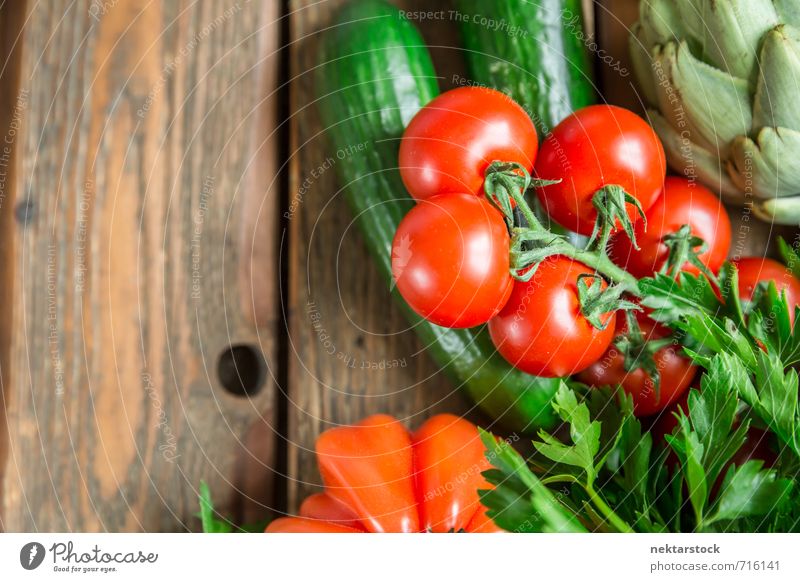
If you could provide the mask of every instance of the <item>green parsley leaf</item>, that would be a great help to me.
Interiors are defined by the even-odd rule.
[[[539,435],[541,442],[534,441],[534,445],[538,452],[556,463],[565,464],[581,468],[586,474],[589,482],[593,481],[596,475],[594,459],[600,448],[601,424],[596,421],[591,421],[588,406],[584,403],[578,403],[575,393],[562,382],[554,398],[553,407],[561,418],[568,424],[572,445],[567,445],[544,431],[540,431]]]
[[[201,481],[200,486],[200,493],[199,497],[200,511],[196,516],[201,517],[203,532],[208,533],[231,533],[234,528],[232,523],[226,519],[219,517],[214,508],[209,487],[206,482]]]
[[[791,246],[781,237],[779,237],[777,243],[779,252],[786,266],[794,276],[800,279],[800,254],[795,246]]]
[[[487,514],[499,527],[512,532],[587,532],[586,528],[581,524],[576,515],[566,509],[558,500],[555,494],[549,489],[532,473],[524,459],[505,441],[498,441],[489,433],[481,430],[480,434],[486,450],[486,457],[494,468],[483,472],[483,476],[495,487],[490,490],[479,490],[482,504],[487,507]]]
[[[708,482],[702,461],[705,450],[696,433],[689,430],[687,418],[683,416],[681,433],[684,438],[684,451],[685,455],[683,460],[685,473],[685,478],[688,488],[690,502],[694,510],[697,524],[702,524],[704,511],[708,495]],[[685,421],[686,425],[682,426]]]
[[[791,368],[784,373],[782,362],[777,355],[762,352],[758,353],[758,364],[755,376],[755,395],[751,393],[742,395],[769,427],[787,445],[800,457],[800,409],[798,409],[798,378],[797,371]]]
[[[651,318],[662,323],[669,324],[676,322],[685,317],[705,313],[711,315],[717,313],[721,306],[712,286],[706,277],[692,275],[681,271],[678,280],[662,274],[657,274],[652,278],[644,278],[639,281],[639,289],[643,297],[641,302],[643,306],[652,309]]]
[[[775,470],[762,470],[763,461],[751,460],[738,467],[731,466],[724,479],[714,515],[705,523],[709,524],[717,521],[738,519],[743,517],[764,516],[774,512],[779,512],[789,498],[793,488],[793,483],[790,479],[778,478]]]

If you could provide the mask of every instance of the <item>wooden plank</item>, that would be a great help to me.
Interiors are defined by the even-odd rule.
[[[595,37],[598,42],[598,49],[593,52],[599,82],[604,100],[609,103],[629,108],[640,113],[644,110],[643,98],[639,95],[628,49],[628,40],[630,25],[638,19],[638,0],[603,0],[594,4]],[[604,52],[598,54],[599,49]]]
[[[18,129],[28,94],[20,92],[20,73],[21,51],[20,34],[26,13],[26,3],[21,1],[16,3],[4,2],[0,6],[0,79],[5,90],[0,93],[0,130],[3,136],[0,145],[0,322],[10,322],[13,314],[13,297],[11,291],[14,272],[14,257],[15,250],[13,232],[14,217],[13,208],[17,166],[14,154],[16,148]],[[4,479],[9,440],[5,409],[6,395],[10,385],[8,379],[11,340],[13,336],[11,325],[0,325],[0,407],[0,484]],[[0,532],[6,530],[2,512],[0,509]],[[0,486],[0,508],[4,506],[4,491]]]
[[[55,0],[32,4],[22,35],[21,89],[29,96],[16,146],[15,202],[2,207],[4,219],[13,207],[14,225],[7,224],[16,251],[9,303],[13,305],[8,367],[2,366],[9,439],[3,484],[2,524],[7,530],[168,531],[196,527],[196,490],[201,478],[208,481],[221,507],[264,516],[270,500],[275,418],[276,238],[264,234],[274,232],[278,195],[273,177],[276,165],[274,76],[278,41],[278,2],[120,0],[109,2]],[[242,387],[230,363],[220,357],[232,344],[247,346],[237,370],[249,387],[264,386],[247,397],[225,391],[223,383]],[[259,478],[243,476],[252,466],[259,466]]]
[[[318,433],[337,424],[354,422],[371,413],[386,412],[396,415],[410,426],[417,426],[424,418],[442,410],[457,413],[467,410],[467,404],[429,359],[391,299],[364,246],[339,189],[333,170],[317,170],[328,157],[336,157],[326,142],[319,118],[311,103],[313,99],[313,74],[319,29],[329,25],[332,13],[342,2],[291,1],[291,120],[290,199],[298,202],[288,221],[289,243],[289,406],[288,497],[290,510],[295,510],[303,497],[320,483],[312,448]],[[449,87],[454,73],[463,74],[463,64],[457,46],[455,23],[439,20],[421,23],[430,45],[443,90]],[[397,2],[407,9],[426,7],[426,2]],[[400,361],[402,365],[383,369],[361,369],[367,367]]]

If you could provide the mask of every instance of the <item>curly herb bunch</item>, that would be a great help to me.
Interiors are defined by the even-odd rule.
[[[689,392],[687,409],[675,413],[677,425],[662,448],[633,414],[632,400],[621,392],[592,390],[573,382],[563,382],[552,404],[569,434],[562,438],[542,430],[534,442],[535,453],[527,463],[513,448],[484,432],[484,439],[494,468],[484,474],[495,489],[480,492],[494,522],[507,530],[520,532],[581,531],[637,532],[800,532],[800,413],[797,366],[800,361],[800,333],[792,325],[800,310],[792,314],[784,294],[779,294],[774,283],[763,285],[745,306],[739,298],[736,267],[726,263],[714,285],[706,276],[680,273],[676,279],[663,273],[638,281],[642,305],[652,311],[650,317],[680,333],[686,354],[703,369],[699,388]],[[750,427],[757,427],[778,443],[778,454],[771,466],[754,459],[736,463],[735,454],[748,442]],[[800,258],[783,242],[780,249],[790,264],[800,264]]]

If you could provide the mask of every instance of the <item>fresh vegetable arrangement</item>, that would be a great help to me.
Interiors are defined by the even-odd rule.
[[[396,419],[380,415],[321,434],[316,451],[326,491],[306,499],[297,517],[278,518],[267,529],[272,532],[495,531],[637,532],[800,531],[800,409],[796,366],[800,363],[800,332],[793,327],[800,304],[800,253],[779,240],[784,264],[762,257],[740,257],[728,263],[732,226],[711,179],[705,187],[689,179],[666,175],[675,144],[631,110],[594,104],[575,67],[547,58],[534,78],[541,80],[561,69],[559,102],[542,103],[543,87],[529,88],[517,69],[497,66],[476,47],[494,48],[512,58],[533,50],[525,43],[496,40],[465,23],[462,34],[473,52],[468,63],[476,80],[496,87],[469,85],[438,94],[432,63],[415,28],[386,3],[371,0],[349,4],[325,36],[317,79],[320,115],[332,144],[369,143],[370,155],[338,165],[345,195],[379,267],[428,351],[492,420],[499,420],[515,435],[535,431],[532,456],[526,460],[509,443],[449,414],[432,417],[411,435]],[[687,3],[643,2],[640,35],[659,47],[657,58],[678,58],[661,64],[678,72],[701,44],[696,31],[686,29],[687,42],[662,37]],[[727,72],[724,80],[763,89],[766,67]],[[726,156],[751,131],[749,126],[725,137]],[[707,112],[691,119],[708,131],[720,116]],[[514,11],[508,15],[534,30],[550,14],[536,13],[526,25]],[[721,14],[737,2],[711,3]],[[527,8],[508,0],[497,9]],[[475,11],[473,2],[459,1],[460,9]]]
[[[730,224],[718,202],[703,188],[695,206],[687,180],[664,177],[664,153],[648,125],[629,112],[606,106],[589,106],[556,125],[549,139],[558,147],[560,167],[574,169],[563,179],[552,155],[534,160],[535,180],[521,161],[484,160],[484,195],[509,228],[496,236],[471,237],[472,222],[464,220],[459,211],[474,208],[473,214],[486,222],[493,208],[474,204],[474,192],[433,191],[424,201],[445,209],[426,224],[423,232],[435,234],[423,244],[406,235],[406,220],[415,220],[416,207],[401,221],[396,238],[393,271],[401,293],[424,318],[432,314],[417,308],[419,295],[460,315],[478,313],[472,321],[485,322],[498,352],[512,365],[539,377],[578,377],[562,383],[552,405],[569,429],[569,439],[540,430],[531,467],[511,448],[487,436],[486,445],[496,470],[485,474],[494,487],[481,495],[496,523],[508,531],[786,531],[798,527],[795,487],[800,449],[800,415],[797,374],[792,365],[800,360],[800,341],[792,329],[799,282],[789,270],[768,259],[747,258],[719,266],[730,245]],[[417,146],[419,120],[441,115],[439,98],[416,114],[402,140],[400,170],[406,184],[429,167],[443,168],[447,160],[440,158],[425,166],[404,166],[402,151]],[[677,425],[657,444],[638,418],[656,415],[681,400],[700,368],[704,370],[698,386],[676,410]],[[545,229],[528,204],[526,194],[533,189],[551,219],[591,237],[584,249]],[[421,253],[448,263],[443,279],[400,268],[398,245],[408,254]],[[456,89],[461,98],[450,100],[446,130],[424,138],[436,143],[448,140],[461,114],[475,121],[464,101],[474,89]],[[777,461],[765,467],[765,459],[743,459],[738,455],[753,434],[775,441]],[[497,265],[507,263],[514,287],[509,297],[505,285],[495,285]],[[479,150],[475,132],[460,136],[459,146],[466,151]],[[616,246],[632,251],[611,261],[607,251],[613,237]],[[415,296],[406,295],[405,277],[416,279]],[[624,269],[632,255],[639,280]],[[468,253],[482,258],[477,277]],[[442,225],[465,222],[465,234]],[[487,310],[481,291],[493,292]],[[637,230],[643,235],[644,248],[637,242]],[[750,432],[751,424],[767,431]],[[472,286],[465,293],[462,279]]]

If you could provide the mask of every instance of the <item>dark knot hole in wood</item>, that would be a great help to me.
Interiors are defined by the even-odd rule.
[[[266,376],[266,363],[261,351],[252,345],[244,344],[230,346],[220,354],[217,369],[219,380],[224,389],[231,394],[241,397],[250,397],[258,393],[264,387]]]

